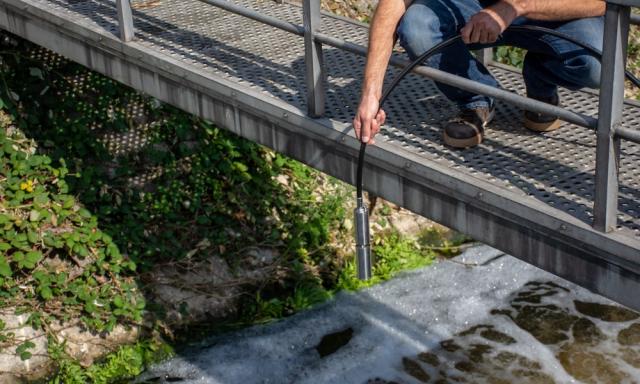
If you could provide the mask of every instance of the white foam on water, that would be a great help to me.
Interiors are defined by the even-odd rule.
[[[189,349],[180,356],[151,368],[140,377],[138,382],[170,376],[184,379],[183,383],[364,383],[378,377],[380,382],[418,383],[421,372],[429,376],[432,382],[444,372],[448,378],[457,376],[470,383],[486,383],[498,378],[515,383],[570,383],[579,382],[567,372],[557,357],[563,348],[598,355],[616,372],[608,378],[623,378],[614,384],[640,382],[640,370],[622,360],[622,350],[627,349],[640,353],[640,345],[621,346],[617,335],[639,319],[616,323],[581,314],[575,309],[574,300],[612,305],[609,301],[537,268],[485,246],[470,249],[452,261],[442,261],[430,267],[407,273],[391,281],[354,294],[340,293],[329,303],[270,325],[254,327],[214,338],[205,342],[206,347]],[[353,336],[349,342],[328,356],[321,357],[315,348],[325,335],[348,328],[353,328]],[[604,337],[590,344],[578,344],[573,335],[578,332],[576,322],[579,318],[583,325],[592,322]],[[544,293],[539,303],[529,303],[520,299],[536,300],[531,295]],[[545,344],[539,340],[549,336],[565,339]],[[537,317],[545,316],[559,324],[539,322]],[[439,360],[435,367],[427,361],[433,354]],[[597,376],[592,382],[615,383]],[[570,324],[565,332],[558,332],[564,322]]]

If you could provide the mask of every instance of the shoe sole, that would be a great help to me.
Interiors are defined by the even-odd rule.
[[[459,139],[453,138],[447,135],[446,130],[443,134],[443,139],[445,144],[458,149],[462,149],[476,146],[482,143],[483,138],[483,134],[479,133],[472,137],[464,139]],[[488,124],[494,119],[495,115],[495,108],[490,110],[490,113],[484,125],[485,129]]]
[[[524,126],[528,129],[535,132],[550,132],[558,129],[561,125],[561,120],[557,119],[551,122],[547,122],[543,123],[533,121],[529,119],[525,115],[524,122]]]
[[[472,147],[477,145],[482,142],[482,135],[478,134],[472,137],[465,139],[459,139],[453,138],[449,136],[445,132],[443,136],[445,144],[452,147],[456,148],[461,149]]]

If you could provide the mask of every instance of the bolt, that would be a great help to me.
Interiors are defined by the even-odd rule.
[[[409,168],[411,168],[411,163],[407,162],[406,162],[404,166],[408,169]]]
[[[567,230],[567,226],[565,224],[561,224],[560,226],[560,230],[565,231]]]
[[[289,117],[288,113],[284,112],[283,115],[284,118],[288,118]]]
[[[477,195],[478,198],[483,198],[484,195],[483,192],[478,192]]]

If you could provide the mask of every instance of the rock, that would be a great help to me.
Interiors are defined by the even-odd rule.
[[[342,16],[363,21],[368,21],[371,17],[378,2],[377,0],[322,0],[321,3],[323,9]]]
[[[608,322],[625,322],[637,319],[640,317],[638,313],[623,307],[619,306],[596,303],[586,302],[575,300],[574,303],[577,311],[582,314]]]
[[[151,272],[151,280],[148,286],[155,300],[164,306],[167,312],[167,324],[173,327],[178,327],[190,323],[208,320],[225,318],[235,312],[239,298],[241,282],[236,279],[227,263],[218,256],[212,256],[203,261],[186,262],[176,265],[175,263],[157,265]]]
[[[5,384],[22,384],[23,380],[12,374],[6,373],[0,373],[0,383]]]
[[[426,229],[435,226],[434,222],[404,209],[398,209],[389,219],[390,223],[393,228],[399,232],[405,234],[418,234]]]
[[[242,257],[236,258],[238,268],[232,269],[226,261],[217,255],[203,256],[211,246],[206,238],[191,251],[183,261],[156,265],[145,279],[151,299],[164,307],[166,311],[165,324],[171,328],[181,328],[190,324],[228,318],[238,310],[240,296],[247,291],[247,287],[260,285],[273,277],[273,271],[279,257],[277,250],[269,248],[249,247]]]
[[[611,361],[606,355],[590,350],[586,350],[578,344],[568,344],[562,348],[557,357],[565,370],[575,378],[586,383],[621,383],[629,379],[628,374],[618,368],[615,362]]]
[[[629,346],[635,346],[640,345],[640,323],[635,323],[624,329],[620,331],[617,338],[618,342],[622,345]]]
[[[52,368],[51,360],[48,355],[47,350],[48,345],[47,336],[42,330],[36,330],[26,323],[28,318],[27,314],[17,315],[11,314],[12,310],[5,310],[0,319],[6,323],[6,330],[15,334],[15,341],[12,346],[0,348],[0,383],[18,383],[24,380],[34,380],[42,378],[49,373]],[[112,332],[98,334],[89,332],[78,324],[74,323],[50,324],[51,329],[61,343],[65,342],[65,352],[85,366],[89,366],[97,359],[121,345],[134,342],[139,334],[139,329],[116,326]],[[36,346],[28,350],[32,354],[31,358],[23,361],[15,352],[15,348],[23,342],[29,340]]]
[[[132,343],[136,341],[140,332],[139,328],[129,328],[119,325],[107,334],[93,334],[78,326],[66,327],[63,324],[58,331],[55,326],[53,329],[59,338],[66,340],[66,352],[85,367],[92,365],[95,360],[107,353],[114,350],[119,346]]]

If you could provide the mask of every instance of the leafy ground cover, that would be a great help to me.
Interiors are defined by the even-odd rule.
[[[30,324],[48,335],[48,354],[53,360],[55,374],[47,380],[57,383],[112,382],[137,375],[153,358],[170,355],[173,345],[216,331],[273,320],[325,301],[340,289],[359,289],[366,285],[354,279],[351,212],[353,188],[298,163],[134,91],[56,55],[5,34],[0,42],[0,255],[0,313],[26,313]],[[149,294],[150,274],[158,263],[178,268],[215,257],[230,267],[240,292],[235,311],[213,321],[174,328],[166,321],[167,309]],[[446,253],[467,239],[444,240],[437,230],[429,231],[418,242],[389,229],[375,235],[376,283],[389,278],[400,271],[429,264],[437,254],[434,247]],[[73,321],[93,332],[107,331],[121,325],[141,329],[139,343],[122,347],[95,364],[86,366],[69,354],[63,341],[57,337],[56,324]],[[274,256],[268,274],[259,279],[246,279],[247,249],[270,249]],[[0,325],[0,350],[10,350],[28,360],[34,344],[18,338]]]

